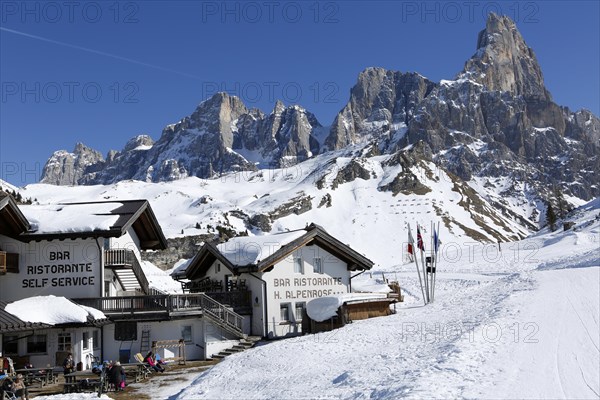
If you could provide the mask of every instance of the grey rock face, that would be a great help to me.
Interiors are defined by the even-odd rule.
[[[96,151],[93,155],[85,150],[81,155],[77,153],[57,152],[48,162],[42,181],[46,183],[75,185],[80,184],[108,184],[127,179],[133,179],[152,182],[176,180],[190,176],[206,178],[225,172],[257,169],[257,165],[264,166],[290,166],[311,157],[320,151],[320,144],[315,136],[315,129],[322,128],[315,116],[298,106],[286,107],[278,101],[272,113],[267,115],[256,109],[249,110],[239,98],[222,93],[218,93],[198,106],[194,112],[177,123],[165,127],[158,141],[154,142],[149,136],[141,135],[130,140],[121,151],[110,151],[105,161]]]
[[[509,17],[501,16],[491,13],[488,17],[485,29],[479,33],[477,43],[477,51],[473,57],[466,62],[463,73],[459,74],[458,78],[468,78],[484,85],[488,90],[509,92],[530,99],[536,99],[542,101],[552,100],[550,94],[545,88],[541,69],[532,49],[528,47],[513,21]]]
[[[88,174],[94,174],[103,167],[104,159],[100,153],[88,147],[81,143],[77,143],[73,152],[70,153],[64,150],[60,150],[55,152],[46,163],[43,170],[41,182],[44,183],[58,185],[77,185],[82,177]]]
[[[357,142],[363,137],[369,135],[393,134],[400,128],[400,124],[407,124],[414,114],[417,106],[432,90],[435,84],[417,73],[403,73],[395,71],[388,71],[382,68],[368,68],[359,74],[357,84],[352,88],[349,102],[336,117],[331,127],[330,133],[325,142],[328,149],[336,150]]]

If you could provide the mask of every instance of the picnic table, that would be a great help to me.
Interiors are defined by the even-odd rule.
[[[140,382],[148,377],[148,372],[144,364],[136,363],[125,363],[121,365],[125,372],[128,382],[132,377],[134,382]]]
[[[65,380],[63,393],[78,392],[90,391],[91,392],[97,392],[100,384],[100,376],[91,370],[83,370],[64,375]],[[105,381],[103,391],[107,391],[109,382]]]
[[[16,374],[21,374],[26,385],[31,386],[38,383],[40,387],[44,387],[45,385],[52,384],[57,382],[58,377],[54,370],[57,367],[50,367],[46,368],[27,368],[14,370]]]

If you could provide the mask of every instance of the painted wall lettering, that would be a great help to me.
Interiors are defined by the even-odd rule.
[[[64,263],[37,265],[26,265],[26,275],[36,275],[39,277],[31,278],[26,278],[22,280],[22,288],[68,287],[91,286],[95,285],[95,277],[93,273],[92,263],[76,263]],[[50,251],[48,254],[48,261],[71,261],[71,251]],[[48,275],[64,275],[66,274],[70,275],[75,274],[87,274],[84,276],[48,277]]]

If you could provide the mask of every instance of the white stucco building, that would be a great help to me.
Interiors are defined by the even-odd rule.
[[[108,201],[46,205],[17,205],[10,196],[0,197],[0,354],[16,359],[18,368],[28,363],[41,367],[61,365],[67,352],[72,352],[76,363],[81,363],[82,368],[89,367],[93,359],[130,361],[135,353],[149,351],[154,341],[184,340],[187,359],[203,359],[229,346],[244,335],[242,331],[242,318],[204,294],[168,294],[150,286],[141,266],[142,251],[166,249],[166,240],[148,202],[144,200]],[[20,302],[30,299],[59,301],[68,299],[68,305],[88,307],[94,311],[90,317],[47,320],[40,314],[17,306]],[[164,359],[175,354],[177,350],[160,349]],[[19,308],[19,314],[10,312]]]
[[[351,292],[352,275],[373,267],[372,261],[330,235],[320,226],[313,224],[304,229],[266,236],[237,237],[219,245],[205,244],[194,259],[173,273],[175,278],[183,280],[185,290],[191,292],[203,292],[223,303],[230,305],[239,314],[244,316],[244,331],[248,334],[269,338],[292,336],[302,333],[302,326],[307,302],[315,298]]]

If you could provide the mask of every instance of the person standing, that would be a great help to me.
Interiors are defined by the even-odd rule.
[[[72,353],[68,353],[68,354],[63,363],[64,375],[66,375],[72,373],[74,370],[74,362],[73,358]]]
[[[115,385],[115,391],[124,391],[124,384],[123,386],[124,381],[123,376],[124,378],[125,373],[124,369],[119,361],[117,361],[108,372],[109,376],[109,382]]]

